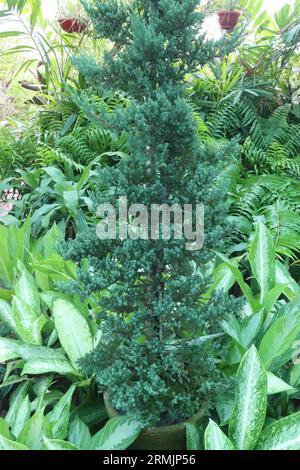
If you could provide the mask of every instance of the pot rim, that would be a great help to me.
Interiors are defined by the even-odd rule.
[[[237,9],[233,9],[235,10],[221,10],[217,12],[218,16],[220,13],[221,15],[226,14],[233,14],[237,15],[237,14],[241,16],[242,15],[242,11]]]
[[[150,433],[160,431],[165,432],[169,430],[175,431],[185,430],[186,424],[198,422],[202,419],[205,414],[207,410],[207,405],[205,404],[201,407],[200,411],[193,416],[179,423],[161,426],[154,426],[145,428],[141,433]],[[121,416],[115,408],[110,404],[109,399],[110,393],[107,391],[103,393],[104,403],[109,415],[112,417],[116,417]]]
[[[88,19],[83,17],[70,16],[66,16],[66,17],[61,16],[57,18],[57,21],[61,22],[68,21],[84,22],[88,22]]]

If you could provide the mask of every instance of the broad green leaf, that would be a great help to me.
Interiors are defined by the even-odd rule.
[[[79,199],[77,190],[74,190],[70,191],[64,191],[63,194],[64,201],[66,206],[70,213],[73,217],[76,217],[76,215],[78,208]]]
[[[0,450],[11,451],[21,450],[21,451],[25,450],[29,450],[27,447],[19,443],[8,439],[1,435],[0,436]]]
[[[285,294],[288,299],[291,299],[295,297],[290,290],[287,285],[276,284],[274,288],[269,291],[265,296],[263,303],[263,305],[267,313],[268,314],[273,308],[275,304],[279,298],[282,294]]]
[[[220,263],[215,269],[212,275],[212,285],[207,292],[202,296],[206,299],[209,299],[214,291],[218,292],[222,291],[225,293],[227,293],[235,283],[235,277],[231,270],[226,263]],[[238,266],[238,262],[240,258],[232,259],[229,262],[233,265]]]
[[[15,287],[15,294],[18,299],[23,302],[31,308],[35,315],[35,318],[38,318],[40,315],[40,298],[36,286],[34,279],[27,271],[24,266],[22,268],[22,264],[19,263],[19,268],[22,272],[20,277]]]
[[[204,436],[205,450],[215,450],[222,451],[231,450],[235,450],[233,444],[214,421],[210,420],[205,432]]]
[[[240,329],[241,331],[240,335],[241,339],[241,343],[246,350],[252,343],[260,331],[263,323],[264,317],[264,313],[262,309],[261,311],[255,313],[250,316],[245,318],[242,323]]]
[[[80,358],[93,350],[93,342],[92,335],[87,322],[78,310],[69,302],[62,299],[59,299],[54,302],[53,309],[53,313],[55,325],[61,345],[62,345],[73,364],[75,365]]]
[[[103,399],[99,397],[92,400],[84,403],[76,407],[72,412],[73,419],[77,414],[80,418],[87,426],[91,427],[103,422],[107,421],[107,413],[103,401]]]
[[[228,267],[231,271],[235,278],[235,280],[239,285],[248,302],[252,309],[253,313],[257,312],[261,310],[261,304],[257,301],[252,292],[250,287],[249,286],[244,280],[241,271],[229,260],[223,255],[219,253],[217,253],[219,257]]]
[[[249,347],[253,342],[260,330],[263,323],[264,318],[264,314],[263,310],[256,313],[253,313],[249,316],[245,317],[241,324],[239,322],[234,316],[229,316],[226,320],[222,321],[221,325],[224,330],[235,342],[241,354],[244,354]]]
[[[298,337],[300,330],[300,296],[293,301],[286,305],[279,313],[279,317],[275,319],[266,332],[261,341],[259,348],[259,354],[263,362],[268,369],[271,367],[274,360],[282,355],[287,351],[292,348],[294,342]]]
[[[44,434],[45,418],[44,419],[43,409],[35,413],[27,422],[24,427],[22,431],[18,437],[18,441],[22,444],[29,448],[33,450],[39,450],[41,447]]]
[[[28,377],[21,377],[17,375],[12,375],[6,379],[5,380],[5,381],[0,384],[0,389],[7,388],[5,387],[10,387],[13,385],[19,384],[29,380]]]
[[[89,429],[83,421],[76,415],[75,417],[70,424],[68,441],[69,441],[74,445],[79,448],[89,450],[90,445],[91,441],[91,435]]]
[[[252,272],[257,281],[260,288],[260,301],[262,305],[266,294],[275,286],[275,250],[272,235],[260,219],[258,220],[254,238],[249,248],[249,262],[251,266]]]
[[[276,263],[276,282],[277,284],[286,285],[288,286],[292,293],[298,296],[300,295],[300,287],[294,279],[293,279],[285,265],[281,263],[277,260]]]
[[[70,412],[72,397],[74,393],[76,387],[72,385],[66,393],[59,401],[55,406],[51,412],[47,415],[47,419],[52,426],[52,433],[54,439],[60,439],[64,440],[68,435],[68,431],[70,416]]]
[[[9,428],[8,424],[5,422],[4,418],[0,417],[0,435],[6,438],[7,439],[12,439],[12,437]]]
[[[30,418],[31,410],[31,404],[29,398],[29,396],[26,396],[22,402],[21,401],[20,405],[18,409],[16,409],[15,419],[11,428],[12,434],[17,438],[24,428],[24,427]]]
[[[216,401],[216,408],[218,415],[220,419],[220,426],[223,426],[228,424],[230,419],[232,415],[235,404],[235,397],[234,390],[230,392],[226,393],[226,395],[220,394],[222,395],[218,397]]]
[[[262,433],[257,444],[256,449],[261,450],[300,450],[300,413],[296,413],[286,417],[272,424],[265,429]]]
[[[185,426],[186,428],[186,432],[187,450],[202,450],[201,443],[201,439],[199,430],[195,424],[191,423],[187,423]]]
[[[5,417],[5,420],[9,425],[14,436],[17,437],[23,428],[25,424],[28,420],[30,415],[30,404],[28,396],[29,383],[27,382],[17,387],[17,389],[11,394],[9,404],[9,409]]]
[[[20,341],[7,338],[0,338],[0,358],[1,362],[6,362],[5,356],[11,355],[11,358],[16,358],[20,357],[26,361],[36,360],[34,359],[41,360],[50,361],[52,360],[65,361],[66,359],[65,355],[61,351],[57,349],[40,346],[35,346],[23,343]]]
[[[16,297],[13,297],[12,308],[13,316],[17,331],[20,338],[26,343],[34,345],[42,345],[42,340],[40,326],[37,322],[37,318],[36,314],[32,308],[26,304]]]
[[[112,419],[105,425],[103,429],[93,436],[91,443],[91,450],[125,450],[136,440],[140,433],[142,429],[142,424],[139,422],[133,419],[121,416]]]
[[[59,451],[76,450],[80,450],[79,448],[68,442],[62,440],[54,439],[48,439],[44,436],[44,444],[47,450],[54,451]]]
[[[51,166],[52,167],[45,167],[44,170],[56,183],[65,183],[66,181],[66,180],[65,176],[61,170],[55,167]]]
[[[17,353],[16,353],[12,350],[8,348],[3,344],[1,340],[0,341],[0,363],[6,363],[6,362],[19,357]]]
[[[239,322],[234,316],[229,316],[226,320],[222,321],[221,325],[223,330],[232,338],[237,342],[237,343],[242,344],[241,335],[241,326]]]
[[[53,214],[57,211],[63,207],[59,204],[44,204],[43,206],[36,210],[33,214],[31,219],[32,223],[41,223],[42,227],[46,229],[47,229],[50,223],[50,220]]]
[[[74,368],[67,359],[63,360],[51,359],[47,360],[43,359],[36,359],[28,361],[23,368],[22,375],[28,374],[33,375],[37,375],[51,373],[55,372],[61,375],[68,375],[68,374],[80,376],[80,375]]]
[[[0,299],[1,299],[5,301],[10,302],[14,293],[14,291],[12,290],[4,289],[0,288]]]
[[[14,320],[13,317],[12,309],[9,303],[4,300],[0,300],[0,320],[4,322],[12,331],[16,331],[16,325]]]
[[[243,357],[237,375],[237,387],[234,411],[229,423],[229,438],[237,449],[242,450],[249,450],[253,449],[263,427],[265,419],[267,402],[267,377],[266,372],[255,347],[253,345]]]
[[[267,389],[268,395],[291,391],[295,390],[295,389],[281,379],[277,377],[272,373],[271,372],[267,372]]]
[[[291,386],[298,387],[300,382],[300,368],[299,357],[299,353],[298,351],[296,359],[296,363],[294,363],[290,372],[290,380]],[[299,344],[298,347],[299,349]]]

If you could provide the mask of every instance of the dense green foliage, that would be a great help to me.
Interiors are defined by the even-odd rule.
[[[114,51],[105,53],[105,62],[101,67],[91,57],[82,57],[75,61],[81,73],[100,90],[102,85],[114,90],[121,89],[130,99],[129,106],[110,115],[102,114],[101,119],[118,132],[127,131],[130,160],[122,160],[115,168],[103,171],[100,177],[102,184],[115,189],[114,194],[104,198],[102,192],[98,196],[98,202],[109,202],[116,207],[120,196],[128,196],[128,206],[136,203],[143,204],[150,209],[151,204],[192,204],[194,208],[202,202],[205,207],[205,250],[186,251],[186,240],[149,240],[150,232],[141,240],[99,241],[94,229],[78,238],[67,250],[67,257],[79,262],[85,258],[89,259],[89,269],[79,271],[79,286],[85,294],[105,290],[110,294],[101,298],[102,338],[96,350],[82,362],[83,369],[90,374],[94,373],[101,389],[110,391],[110,401],[118,410],[143,419],[148,424],[171,423],[180,421],[196,413],[206,401],[209,407],[213,399],[223,389],[223,380],[215,364],[216,346],[201,341],[201,337],[218,332],[218,322],[233,309],[232,302],[223,299],[221,294],[204,303],[198,301],[210,283],[206,265],[214,256],[211,250],[221,245],[224,237],[226,181],[218,181],[218,175],[228,160],[228,151],[218,152],[199,140],[191,108],[185,99],[184,78],[186,72],[213,57],[222,46],[212,44],[197,36],[203,17],[194,11],[198,2],[166,2],[136,1],[127,6],[113,2],[97,2],[87,8],[97,33],[111,39],[115,45]],[[119,13],[118,25],[111,15],[117,8]],[[117,48],[121,42],[126,44],[125,50]],[[124,22],[129,24],[125,33]]]

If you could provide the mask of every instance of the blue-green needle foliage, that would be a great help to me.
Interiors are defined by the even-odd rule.
[[[95,229],[74,241],[67,247],[67,256],[81,265],[78,284],[68,287],[86,294],[101,291],[100,301],[102,338],[97,348],[80,363],[88,374],[95,374],[100,390],[109,390],[111,403],[118,411],[142,418],[147,425],[178,422],[196,413],[204,403],[211,404],[224,385],[222,376],[216,365],[216,358],[221,355],[220,343],[196,339],[219,331],[218,322],[234,308],[233,301],[222,296],[213,296],[208,303],[201,300],[209,285],[208,266],[213,259],[213,249],[221,250],[226,238],[226,183],[219,174],[228,163],[229,150],[216,152],[211,146],[199,140],[192,110],[185,97],[185,76],[217,55],[224,53],[236,44],[237,37],[233,36],[224,43],[213,44],[199,33],[203,17],[195,11],[199,0],[132,0],[127,2],[118,0],[96,1],[85,5],[98,36],[110,38],[112,47],[105,55],[103,64],[98,64],[90,57],[78,57],[75,62],[79,70],[99,94],[106,90],[121,90],[129,99],[129,104],[109,114],[90,107],[86,110],[94,116],[94,120],[118,133],[127,132],[130,157],[121,160],[116,168],[104,169],[101,175],[104,186],[111,188],[111,195],[104,197],[100,190],[97,196],[99,203],[108,202],[116,205],[119,196],[128,196],[128,206],[134,203],[150,204],[192,204],[203,203],[205,207],[205,247],[199,251],[186,251],[185,240],[144,240],[102,241],[97,238]],[[89,107],[84,96],[77,100],[84,106]],[[89,269],[84,269],[82,260],[89,259]]]

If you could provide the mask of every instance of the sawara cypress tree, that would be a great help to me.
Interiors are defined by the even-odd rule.
[[[99,64],[89,56],[76,58],[76,66],[99,95],[108,90],[121,91],[128,97],[128,105],[107,114],[93,106],[87,111],[94,114],[94,120],[116,132],[127,132],[130,157],[121,160],[115,168],[104,169],[101,173],[101,188],[106,187],[110,189],[109,193],[100,191],[96,196],[98,203],[108,202],[118,209],[119,197],[128,197],[128,208],[133,204],[144,204],[148,209],[153,204],[181,204],[203,204],[205,208],[205,244],[202,250],[187,250],[186,240],[174,238],[154,240],[144,234],[144,239],[133,239],[117,233],[117,240],[99,240],[95,228],[69,244],[66,256],[79,263],[79,282],[70,287],[86,295],[98,292],[102,336],[97,348],[80,363],[87,374],[95,374],[100,391],[109,390],[111,404],[119,411],[142,419],[147,426],[178,422],[193,415],[206,401],[208,408],[224,386],[224,379],[215,362],[222,353],[218,341],[205,341],[203,337],[220,331],[219,321],[233,310],[233,302],[222,295],[205,296],[210,284],[209,268],[214,258],[213,250],[221,250],[226,236],[226,185],[218,176],[228,162],[224,153],[218,154],[211,146],[200,141],[192,109],[186,98],[186,75],[224,52],[227,46],[208,41],[199,33],[203,18],[197,11],[198,0],[96,0],[85,5],[97,35],[111,40],[111,48],[105,54],[103,63]],[[131,213],[131,222],[139,216]],[[83,97],[80,101],[87,106],[87,100]],[[236,39],[232,35],[230,48]]]

